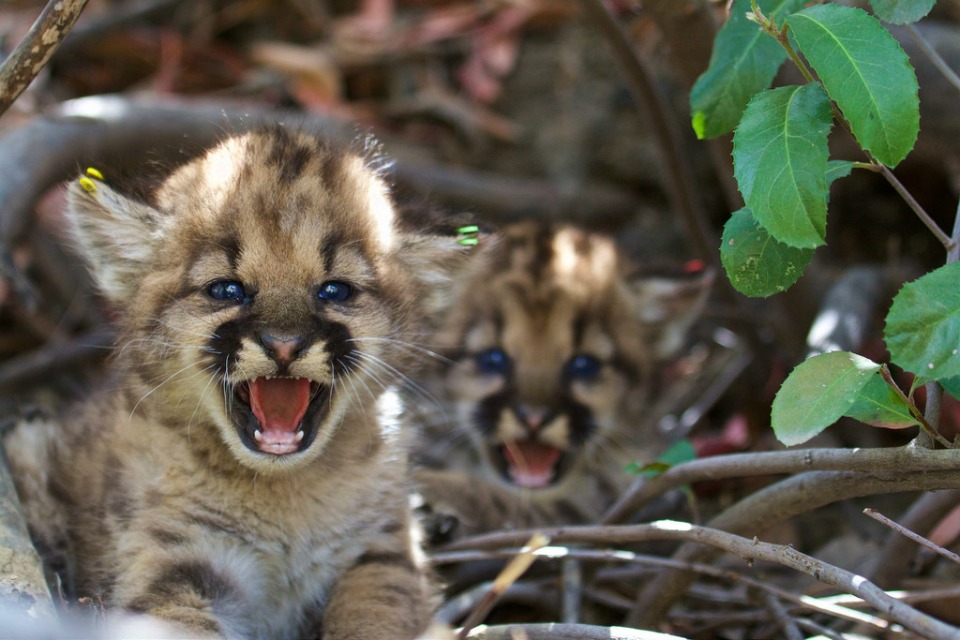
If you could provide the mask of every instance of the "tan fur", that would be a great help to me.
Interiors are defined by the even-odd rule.
[[[423,420],[429,425],[419,449],[423,469],[417,475],[429,506],[459,518],[459,534],[505,527],[586,522],[595,520],[633,478],[624,470],[629,463],[651,461],[665,446],[654,426],[650,408],[660,382],[660,367],[682,347],[688,331],[701,312],[712,276],[706,271],[678,278],[640,276],[610,238],[572,227],[527,223],[510,226],[475,257],[471,273],[462,280],[437,341],[453,361],[427,377],[424,386],[439,400],[435,412]],[[503,452],[526,440],[561,452],[548,484],[542,477],[519,482]],[[510,362],[504,371],[484,371],[477,358],[489,349],[500,349]],[[598,365],[594,376],[571,373],[573,360],[580,355]]]
[[[77,595],[179,624],[186,634],[250,638],[311,637],[368,640],[413,638],[428,625],[433,598],[409,519],[404,451],[399,428],[379,410],[385,387],[412,364],[403,343],[418,329],[424,311],[420,288],[444,283],[464,250],[453,238],[403,225],[386,188],[364,152],[341,148],[318,138],[278,128],[234,137],[173,173],[158,190],[151,205],[131,201],[99,181],[70,186],[70,221],[81,250],[105,295],[119,313],[119,345],[110,380],[91,398],[64,413],[57,422],[25,421],[4,442],[34,534],[42,548],[70,548]],[[294,452],[265,453],[244,428],[252,418],[239,389],[276,374],[312,380],[317,423]],[[304,338],[306,345],[287,360],[267,344],[271,336]],[[318,298],[318,288],[330,281],[350,284],[352,296],[341,303]],[[214,299],[211,282],[241,282],[248,298]]]

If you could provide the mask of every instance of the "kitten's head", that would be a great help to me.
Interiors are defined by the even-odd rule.
[[[462,279],[462,286],[440,334],[440,343],[450,352],[453,363],[437,378],[438,392],[453,407],[457,426],[469,441],[486,470],[510,486],[537,491],[576,481],[577,471],[589,473],[589,459],[602,460],[605,446],[656,451],[660,446],[647,418],[651,376],[684,345],[689,328],[700,315],[713,275],[703,269],[667,277],[639,274],[608,237],[567,226],[526,223],[506,228],[499,241],[475,257],[473,274]]]
[[[90,174],[71,186],[69,219],[74,234],[100,288],[122,317],[121,360],[143,384],[142,406],[185,429],[213,429],[239,462],[259,470],[293,467],[318,457],[348,412],[374,414],[373,406],[383,387],[411,364],[406,343],[436,302],[465,248],[440,231],[413,228],[398,212],[369,150],[339,146],[318,137],[277,128],[235,136],[175,171],[155,193],[151,204],[130,200]]]

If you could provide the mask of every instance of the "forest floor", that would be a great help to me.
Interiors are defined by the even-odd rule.
[[[76,377],[96,370],[104,356],[106,312],[91,297],[89,284],[58,244],[62,191],[53,184],[74,172],[80,161],[73,150],[57,163],[58,144],[11,138],[83,97],[116,94],[136,105],[167,105],[188,120],[196,109],[289,113],[375,133],[397,162],[399,191],[477,213],[494,225],[531,217],[569,220],[614,234],[630,254],[650,264],[677,266],[694,259],[715,265],[723,222],[740,204],[733,185],[728,141],[699,142],[689,126],[688,89],[710,50],[710,34],[675,21],[699,17],[719,26],[726,3],[607,3],[661,99],[658,105],[637,96],[612,37],[583,0],[508,2],[461,0],[272,1],[90,0],[80,20],[35,81],[0,119],[0,160],[34,155],[54,158],[28,166],[38,175],[6,173],[21,186],[0,185],[0,194],[21,193],[23,181],[37,180],[27,204],[0,221],[0,412],[42,393],[76,393]],[[872,430],[852,423],[833,427],[809,445],[822,451],[788,451],[775,440],[769,426],[770,403],[785,374],[807,354],[806,335],[831,288],[857,267],[881,293],[865,301],[858,321],[865,334],[852,349],[882,361],[881,322],[890,293],[902,282],[943,261],[937,244],[875,175],[852,178],[832,193],[828,249],[819,252],[800,285],[774,298],[750,301],[731,291],[721,273],[703,335],[730,335],[696,387],[678,395],[676,410],[680,432],[704,458],[640,486],[628,509],[593,527],[552,533],[553,552],[508,589],[488,623],[528,625],[475,631],[470,637],[639,638],[616,628],[629,621],[688,638],[809,637],[923,637],[927,618],[960,625],[960,589],[951,563],[861,513],[869,507],[950,548],[960,533],[960,482],[945,475],[948,462],[910,457],[913,432]],[[952,228],[960,175],[954,109],[924,113],[930,128],[900,177],[945,228]],[[132,139],[111,143],[104,169],[134,183],[133,168],[158,174],[176,158],[176,140],[165,152]],[[459,625],[490,597],[489,570],[461,568],[444,612]],[[510,556],[525,541],[506,533],[437,551],[444,567]],[[0,52],[8,53],[24,36],[45,3],[21,0],[0,6]],[[960,63],[959,8],[945,2],[931,18]],[[688,528],[614,526],[632,520],[653,501],[642,517],[688,519]],[[674,185],[677,171],[684,171],[695,220],[684,217]],[[948,397],[943,406],[944,432],[951,438],[960,424],[960,409]],[[671,144],[683,167],[672,164],[663,146]],[[874,594],[857,575],[888,590]],[[582,620],[604,621],[604,625],[572,626]],[[558,622],[550,631],[532,623]]]

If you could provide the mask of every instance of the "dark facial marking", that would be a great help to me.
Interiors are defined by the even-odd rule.
[[[415,568],[411,560],[406,554],[394,552],[367,552],[359,557],[357,561],[357,566],[362,565],[375,564],[399,567],[414,572]]]

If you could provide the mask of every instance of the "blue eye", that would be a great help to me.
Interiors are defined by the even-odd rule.
[[[321,285],[317,293],[317,297],[322,300],[333,302],[342,302],[350,298],[353,292],[351,286],[345,283],[336,281],[328,281]]]
[[[593,355],[580,354],[572,357],[568,362],[566,366],[566,374],[570,379],[579,380],[591,380],[596,378],[602,369],[603,363]]]
[[[478,353],[474,356],[474,360],[477,367],[481,372],[491,374],[502,374],[509,370],[511,363],[509,356],[500,348],[489,348]]]
[[[216,281],[208,286],[207,292],[210,297],[216,300],[223,301],[233,301],[242,303],[248,300],[243,284],[236,281],[224,281]]]

